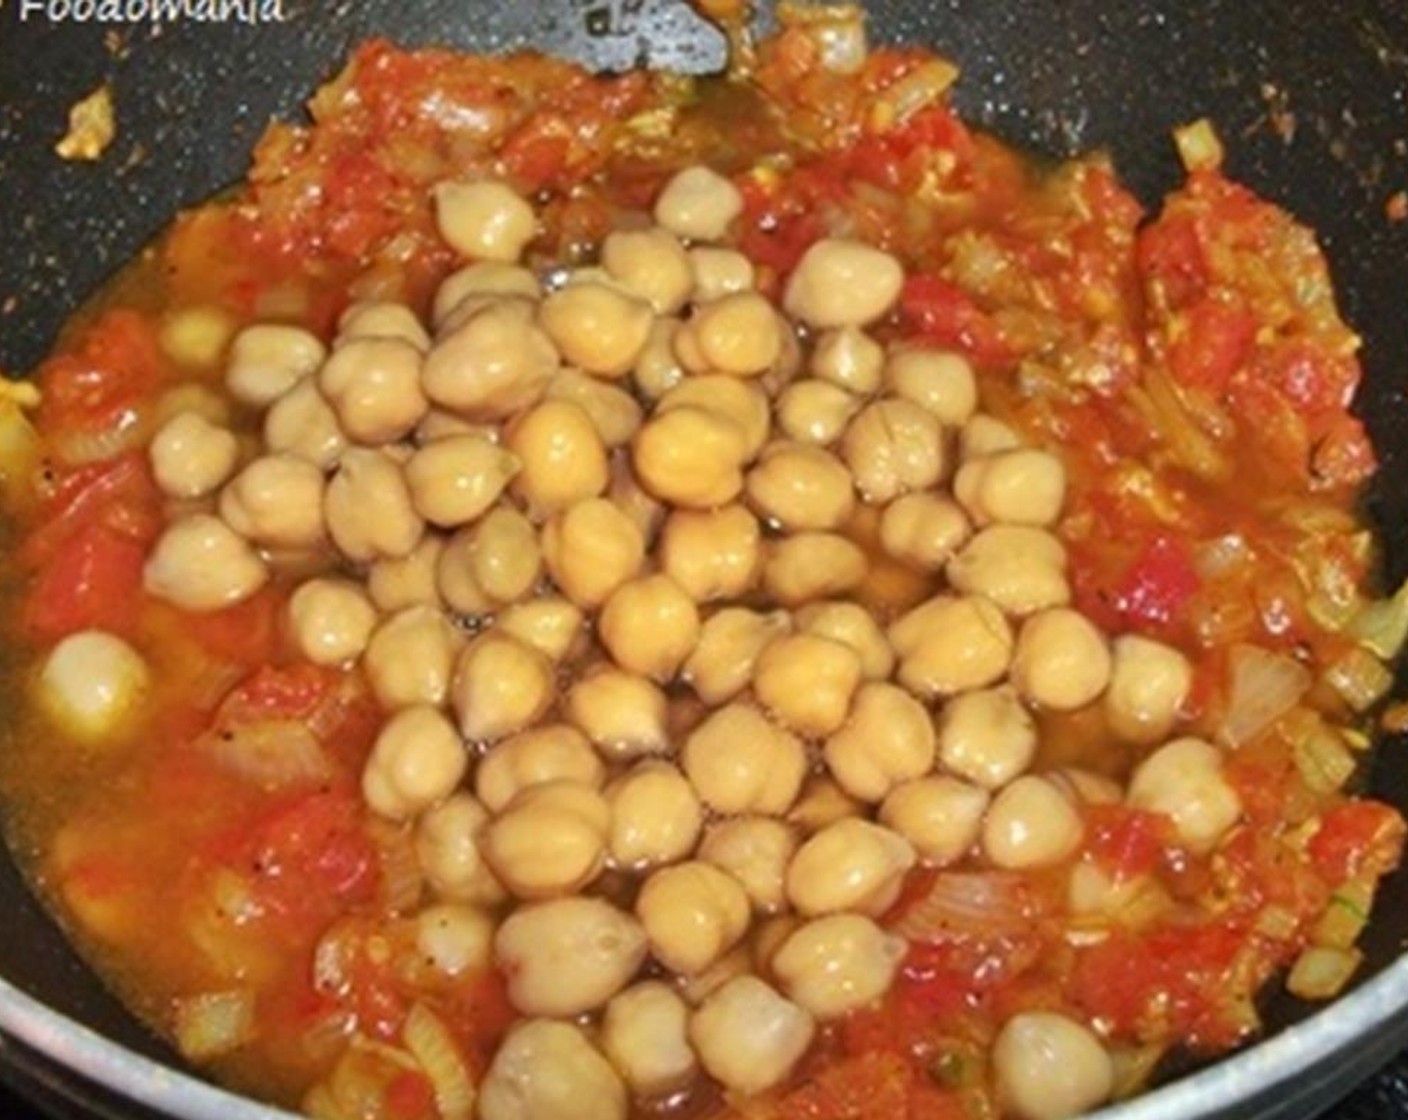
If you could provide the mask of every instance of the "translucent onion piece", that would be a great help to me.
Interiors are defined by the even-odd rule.
[[[442,1021],[422,1003],[418,1002],[412,1006],[404,1025],[402,1037],[407,1049],[413,1054],[431,1083],[441,1120],[469,1120],[473,1113],[476,1096],[474,1084],[452,1036]]]
[[[1222,742],[1233,747],[1244,745],[1272,725],[1295,706],[1310,687],[1312,679],[1307,669],[1286,655],[1273,653],[1256,646],[1238,643],[1229,653],[1230,685],[1226,712],[1217,733]]]
[[[209,993],[177,1000],[175,1014],[175,1040],[183,1055],[194,1061],[201,1061],[232,1052],[251,1040],[253,1033],[254,997],[244,988],[229,991]]]
[[[329,781],[333,775],[333,766],[318,739],[302,722],[291,720],[268,720],[205,733],[199,741],[224,767],[257,786],[270,791],[317,785]]]
[[[940,872],[927,894],[909,906],[891,928],[896,933],[912,941],[930,941],[965,936],[988,939],[1021,932],[1029,927],[1035,916],[1035,904],[1021,876],[1006,872]]]

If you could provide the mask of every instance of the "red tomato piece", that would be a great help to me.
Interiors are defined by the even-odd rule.
[[[165,367],[152,325],[138,312],[116,308],[104,314],[90,326],[75,349],[56,356],[41,367],[38,376],[43,395],[39,413],[41,427],[50,432],[79,429],[92,430],[115,426],[125,413],[150,395],[165,375]]]
[[[1395,868],[1401,859],[1405,834],[1405,822],[1400,813],[1392,807],[1377,801],[1365,800],[1344,803],[1326,813],[1319,829],[1310,840],[1309,853],[1316,867],[1329,882],[1336,885],[1361,875],[1380,876]]]
[[[245,601],[227,608],[198,615],[177,611],[186,621],[185,631],[195,637],[201,647],[216,657],[243,665],[253,666],[265,663],[273,656],[278,638],[280,613],[285,601],[284,594],[271,588],[266,588]]]
[[[159,498],[146,456],[136,452],[53,475],[41,484],[41,512],[34,531],[27,537],[20,552],[23,563],[33,566],[45,564],[62,544],[84,526],[103,523],[115,532],[144,544],[154,539],[162,524]]]
[[[440,1115],[436,1109],[434,1092],[429,1080],[422,1074],[412,1071],[403,1071],[396,1076],[387,1087],[382,1102],[387,1120],[433,1120]]]
[[[146,554],[143,545],[97,522],[78,529],[40,571],[28,593],[24,618],[26,630],[37,640],[50,643],[82,629],[97,628],[122,636],[130,635],[136,622],[141,600],[142,574]]]
[[[1312,472],[1316,480],[1329,487],[1346,487],[1358,485],[1368,479],[1377,468],[1377,457],[1362,423],[1350,414],[1340,414],[1329,420],[1312,456]]]
[[[1156,285],[1167,307],[1177,310],[1190,306],[1203,298],[1209,281],[1208,266],[1195,221],[1187,216],[1166,214],[1140,232],[1136,245],[1136,263],[1147,284]]]
[[[1164,815],[1117,805],[1091,805],[1084,808],[1088,825],[1086,848],[1106,870],[1123,879],[1151,872],[1159,865],[1164,853],[1174,841],[1171,819]]]
[[[1161,534],[1149,542],[1126,572],[1124,578],[1114,589],[1109,600],[1126,627],[1140,624],[1168,624],[1175,620],[1186,603],[1199,588],[1201,582],[1194,568],[1188,546],[1177,539]]]
[[[252,862],[261,878],[261,885],[273,908],[286,912],[319,912],[367,901],[373,896],[378,878],[377,855],[372,843],[361,826],[362,808],[351,792],[316,792],[277,809],[254,834]]]
[[[263,666],[233,689],[221,704],[216,717],[217,724],[250,723],[281,719],[304,720],[320,706],[336,688],[339,678],[337,671],[305,663],[299,663],[286,667]]]
[[[923,341],[960,350],[981,367],[999,366],[1011,361],[1012,353],[994,322],[962,288],[937,276],[916,273],[906,280],[900,299],[901,314],[907,324]]]
[[[1169,359],[1172,374],[1182,385],[1222,394],[1233,374],[1243,366],[1251,352],[1256,337],[1257,323],[1252,314],[1239,304],[1208,299],[1195,304],[1187,311],[1183,332],[1171,348]]]

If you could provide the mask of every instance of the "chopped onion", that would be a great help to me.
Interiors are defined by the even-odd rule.
[[[1355,647],[1326,669],[1324,679],[1353,710],[1364,713],[1387,694],[1392,685],[1392,672],[1365,648]]]
[[[1408,637],[1408,580],[1389,598],[1371,602],[1362,608],[1349,624],[1348,632],[1363,646],[1383,660],[1391,660],[1397,656]]]
[[[1322,723],[1293,744],[1293,757],[1301,777],[1313,793],[1324,794],[1341,789],[1356,770],[1356,761],[1339,734]]]
[[[224,767],[265,790],[272,791],[324,783],[333,776],[333,766],[318,739],[302,722],[291,720],[268,720],[205,733],[199,741]]]
[[[1130,1048],[1117,1048],[1110,1051],[1114,1072],[1113,1100],[1121,1100],[1143,1091],[1146,1087],[1167,1050],[1166,1044],[1150,1043]]]
[[[411,834],[406,827],[383,820],[375,820],[371,828],[371,834],[379,855],[380,880],[379,889],[382,905],[391,912],[405,913],[414,909],[419,902],[424,886],[424,878]]]
[[[402,1035],[406,1047],[415,1057],[432,1085],[440,1120],[469,1120],[473,1113],[476,1096],[474,1084],[452,1036],[442,1021],[423,1002],[416,1002],[406,1017]]]
[[[1358,878],[1347,881],[1335,892],[1312,933],[1312,942],[1320,947],[1347,949],[1354,945],[1366,925],[1373,906],[1377,883],[1371,878]]]
[[[804,31],[817,49],[821,67],[831,72],[846,75],[857,73],[865,64],[868,52],[865,30],[865,12],[855,4],[822,5],[807,3],[792,3],[784,1],[777,8],[777,19],[786,27],[797,27]]]
[[[1311,946],[1303,951],[1293,964],[1286,982],[1286,987],[1294,995],[1305,1000],[1327,1000],[1339,994],[1358,969],[1364,956],[1358,949]]]
[[[114,424],[93,430],[80,428],[56,433],[50,441],[56,458],[66,466],[80,466],[111,459],[146,444],[151,434],[152,425],[147,415],[128,408]]]
[[[175,1001],[175,1040],[183,1055],[194,1061],[206,1060],[234,1051],[253,1038],[254,998],[245,988],[229,991],[208,993]]]
[[[947,60],[933,59],[922,64],[879,93],[871,106],[871,125],[880,129],[889,129],[902,124],[919,111],[939,101],[958,78],[959,70]]]
[[[986,939],[1023,932],[1035,918],[1035,903],[1021,876],[1007,872],[939,872],[927,894],[910,905],[892,927],[894,932],[912,941],[942,940],[964,935]]]
[[[13,382],[0,378],[0,487],[9,491],[17,482],[28,478],[38,459],[39,441],[37,434],[22,410],[21,405],[37,403],[38,393],[31,384],[20,382]]]
[[[1221,166],[1224,158],[1223,146],[1214,127],[1208,119],[1201,118],[1191,123],[1175,129],[1173,135],[1180,159],[1186,171],[1214,170]]]
[[[1308,670],[1290,657],[1247,644],[1236,644],[1229,653],[1230,684],[1226,713],[1218,730],[1218,738],[1232,747],[1244,745],[1272,725],[1294,707],[1310,687],[1312,679]]]

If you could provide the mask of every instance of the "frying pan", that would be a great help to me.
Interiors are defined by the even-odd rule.
[[[870,0],[873,39],[927,43],[964,67],[956,98],[965,116],[1038,153],[1060,156],[1100,146],[1112,150],[1123,175],[1150,207],[1177,179],[1168,129],[1198,116],[1211,116],[1228,142],[1230,172],[1316,227],[1329,254],[1347,318],[1364,334],[1367,379],[1357,402],[1384,464],[1365,506],[1385,537],[1384,582],[1403,580],[1408,555],[1408,225],[1386,218],[1386,199],[1408,185],[1408,4],[1401,0],[1185,0],[1165,5],[1156,0]],[[280,20],[246,24],[239,16],[259,3],[228,5],[229,20],[120,24],[51,20],[35,0],[0,2],[0,368],[23,373],[41,358],[70,309],[162,227],[174,213],[241,177],[254,141],[270,116],[297,117],[304,99],[362,37],[379,33],[409,45],[447,42],[483,51],[533,46],[606,69],[645,63],[702,72],[720,67],[723,38],[678,0],[283,0]],[[0,860],[0,1079],[19,1085],[56,1116],[269,1120],[285,1114],[234,1098],[182,1072],[177,1057],[131,1019],[83,966],[28,893],[12,862]],[[1272,995],[1265,1007],[1269,1040],[1101,1116],[1121,1120],[1307,1117],[1332,1103],[1408,1041],[1408,874],[1388,879],[1362,945],[1368,959],[1354,991],[1324,1010]],[[52,153],[70,105],[107,79],[115,91],[120,135],[98,165],[63,164]],[[1407,742],[1384,741],[1368,779],[1371,792],[1408,810]]]

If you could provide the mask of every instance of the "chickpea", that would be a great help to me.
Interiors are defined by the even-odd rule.
[[[47,655],[38,682],[38,698],[46,710],[68,733],[89,743],[110,742],[142,708],[151,686],[151,675],[143,656],[121,638],[101,630],[86,630],[66,635]]]
[[[703,623],[694,649],[682,668],[682,677],[706,704],[717,705],[731,699],[745,688],[751,680],[758,656],[773,639],[790,631],[790,617],[783,611],[764,613],[738,607],[726,607],[713,615]]]
[[[349,340],[337,348],[318,374],[319,388],[337,415],[341,427],[353,440],[365,444],[383,444],[402,438],[416,426],[429,407],[420,385],[421,352],[411,343],[399,338],[365,337]]]
[[[783,1082],[810,1045],[816,1027],[810,1015],[755,976],[747,975],[731,979],[708,997],[690,1020],[689,1035],[705,1071],[732,1091],[746,1095],[754,1095]]]
[[[906,691],[890,683],[872,682],[861,686],[847,721],[826,740],[823,756],[832,775],[847,793],[863,801],[880,802],[897,783],[920,777],[931,769],[935,754],[934,728],[926,709]]]
[[[543,654],[506,634],[490,631],[471,642],[456,661],[450,699],[458,718],[461,732],[471,741],[491,741],[524,729],[544,714],[554,698],[555,686],[553,665]]]
[[[198,513],[185,516],[170,523],[154,546],[143,569],[143,583],[148,593],[190,611],[205,612],[218,610],[243,601],[259,590],[269,578],[263,561],[250,545],[223,521],[212,515]]]
[[[990,601],[977,596],[962,598],[939,595],[910,610],[890,626],[888,636],[899,661],[898,679],[905,687],[924,699],[985,687],[1002,678],[1012,660],[1014,643],[1011,629],[1000,611]]]
[[[880,389],[884,360],[884,348],[856,326],[845,326],[838,329],[825,332],[818,337],[809,365],[810,372],[816,377],[851,393],[863,396],[871,394]]]
[[[673,410],[697,408],[734,423],[743,437],[743,461],[751,460],[762,450],[769,437],[772,422],[771,401],[767,393],[757,382],[719,374],[704,374],[689,378],[669,391],[657,402],[656,415],[663,416]]]
[[[647,950],[646,935],[634,917],[597,898],[575,897],[536,902],[520,907],[501,924],[493,943],[497,964],[508,980],[508,996],[515,1008],[525,1014],[567,1018],[600,1008],[626,986],[643,963]]]
[[[903,938],[888,934],[870,918],[854,914],[834,914],[808,921],[789,936],[772,958],[772,969],[789,998],[821,1021],[831,1020],[878,1001],[888,991],[908,946]]]
[[[746,291],[721,296],[701,306],[686,325],[699,349],[706,368],[737,376],[757,376],[774,365],[782,352],[782,330],[772,304],[757,292]]]
[[[471,539],[464,549],[475,585],[492,604],[499,605],[516,602],[528,596],[538,583],[542,572],[542,560],[536,529],[525,516],[512,506],[502,505],[491,510],[474,525],[460,531]]]
[[[945,775],[931,775],[894,786],[881,805],[879,820],[904,838],[913,846],[921,860],[931,865],[942,866],[955,862],[968,853],[978,841],[991,796],[985,789]]]
[[[264,442],[269,452],[297,455],[326,470],[335,466],[347,447],[347,440],[339,426],[337,415],[318,390],[315,378],[309,377],[296,382],[288,391],[274,401],[265,416],[263,428]]]
[[[453,663],[462,639],[447,618],[435,607],[415,606],[401,611],[382,621],[372,634],[363,657],[362,665],[378,701],[387,711],[415,704],[438,706],[445,701],[449,690]]]
[[[919,571],[928,572],[941,571],[971,534],[971,526],[961,507],[947,498],[928,492],[904,494],[896,498],[886,506],[880,522],[880,543],[886,554]]]
[[[688,250],[693,282],[692,299],[698,305],[731,295],[752,290],[755,286],[755,269],[748,257],[736,250],[713,246],[697,246]]]
[[[384,301],[359,301],[349,306],[339,318],[336,346],[363,339],[387,339],[405,342],[422,354],[430,348],[431,340],[423,325],[412,310],[403,303]]]
[[[555,663],[561,662],[574,652],[584,635],[584,617],[580,609],[566,600],[555,596],[542,596],[512,605],[498,615],[494,626],[500,631],[539,651]]]
[[[1065,574],[1067,561],[1065,549],[1057,537],[1045,530],[1026,526],[994,525],[980,531],[948,562],[945,571],[951,585],[958,591],[986,597],[1010,614],[1024,616],[1053,607],[1063,606],[1070,601],[1070,590]]]
[[[861,819],[846,818],[819,830],[801,845],[787,871],[786,883],[787,897],[801,914],[812,916],[850,910],[874,916],[883,913],[897,899],[906,873],[917,859],[911,844],[896,832]]]
[[[764,450],[762,457],[747,476],[746,487],[750,500],[763,516],[789,531],[837,529],[846,522],[855,506],[850,473],[841,461],[823,449],[804,444],[775,443]]]
[[[492,968],[492,951],[494,931],[494,920],[479,909],[460,903],[443,903],[426,908],[416,915],[416,949],[442,976],[456,977]]]
[[[817,378],[807,378],[792,383],[781,394],[777,403],[777,422],[782,431],[791,439],[800,443],[818,446],[828,445],[839,439],[860,406],[860,402],[843,388]]]
[[[713,241],[721,239],[733,221],[742,212],[743,202],[741,193],[729,180],[705,166],[693,166],[676,173],[665,185],[655,203],[654,217],[661,226],[679,237],[695,241]]]
[[[295,326],[260,322],[244,328],[234,337],[229,354],[225,382],[232,396],[242,403],[258,408],[267,407],[317,370],[325,359],[326,349],[321,341],[310,332]]]
[[[187,306],[164,315],[158,339],[161,349],[176,365],[206,370],[218,364],[234,330],[234,325],[229,314],[216,306]]]
[[[645,542],[641,532],[628,516],[610,501],[598,498],[583,501],[556,515],[545,526],[542,535],[543,557],[551,579],[572,602],[585,609],[598,607],[639,572],[644,562]]]
[[[567,362],[593,375],[610,378],[621,377],[633,368],[649,337],[653,318],[650,303],[602,283],[586,281],[570,284],[552,293],[543,301],[539,313],[539,323]]]
[[[751,974],[752,968],[752,954],[746,942],[741,942],[712,965],[697,974],[673,977],[675,988],[689,1006],[697,1007],[731,980]]]
[[[1103,775],[1077,767],[1064,767],[1047,772],[1046,776],[1076,804],[1101,805],[1116,805],[1124,801],[1124,792],[1118,783]]]
[[[844,601],[811,603],[795,613],[795,622],[800,631],[839,642],[852,648],[860,658],[862,677],[866,680],[884,680],[890,676],[894,666],[894,656],[887,639],[872,613],[858,604]]]
[[[864,550],[848,537],[837,533],[806,531],[787,536],[773,546],[764,564],[763,585],[770,596],[784,606],[797,607],[810,602],[852,592],[864,583],[870,566]]]
[[[890,255],[858,241],[827,237],[815,242],[802,257],[789,279],[784,294],[783,305],[788,314],[817,330],[864,326],[883,317],[898,299],[904,276],[900,263]]]
[[[432,320],[437,329],[443,326],[454,311],[468,300],[489,297],[519,297],[535,301],[542,297],[541,287],[533,272],[525,267],[500,261],[486,260],[468,265],[453,273],[442,281],[434,296],[432,312]]]
[[[431,407],[415,429],[409,441],[417,446],[423,446],[444,439],[457,436],[477,436],[495,443],[499,442],[500,430],[497,425],[471,422],[450,411],[437,407]]]
[[[424,523],[414,507],[412,495],[402,471],[394,459],[378,450],[352,448],[342,455],[338,469],[326,486],[323,511],[327,532],[340,551],[352,561],[366,563],[382,558],[407,556],[422,539]]]
[[[688,1083],[695,1074],[697,1062],[687,1036],[688,1008],[683,999],[665,983],[651,980],[637,983],[614,997],[607,1006],[602,1023],[602,1044],[606,1053],[636,1094],[648,1097],[660,1097]]]
[[[1192,670],[1186,656],[1170,646],[1132,633],[1114,639],[1110,683],[1105,696],[1104,709],[1111,729],[1122,738],[1135,743],[1154,743],[1167,736],[1175,724],[1192,687]]]
[[[740,505],[733,504],[711,511],[675,510],[665,520],[659,548],[659,561],[663,571],[698,602],[740,598],[755,585],[761,568],[761,528],[753,514]]]
[[[548,514],[601,494],[607,487],[609,479],[606,450],[589,415],[575,403],[561,400],[544,400],[517,420],[508,430],[506,444],[522,466],[513,483],[514,492],[532,509]]]
[[[367,573],[366,592],[379,611],[391,613],[413,606],[441,607],[441,599],[436,580],[436,570],[445,542],[438,534],[427,533],[411,552],[402,557],[386,558],[371,563]]]
[[[1223,756],[1217,747],[1201,739],[1186,737],[1165,744],[1142,761],[1131,776],[1127,800],[1134,808],[1163,813],[1171,818],[1180,842],[1196,854],[1210,852],[1243,814],[1239,795],[1223,775]]]
[[[375,813],[397,820],[407,819],[449,796],[457,787],[467,768],[468,758],[465,748],[453,726],[438,710],[427,705],[416,705],[399,710],[383,727],[375,742],[362,776],[362,789],[365,800]]]
[[[475,772],[475,793],[481,803],[492,812],[502,811],[522,789],[550,781],[567,780],[594,789],[601,787],[605,776],[605,766],[584,736],[574,728],[562,723],[553,723],[520,732],[494,745],[481,759]]]
[[[686,374],[675,353],[675,338],[682,324],[675,318],[657,318],[652,325],[650,334],[632,370],[632,381],[639,395],[647,400],[658,400],[682,382]]]
[[[1111,673],[1111,656],[1105,636],[1084,616],[1069,608],[1059,607],[1036,613],[1025,621],[1018,635],[1011,666],[1011,678],[1018,692],[1025,698],[1041,706],[1060,711],[1075,710],[1095,700],[1106,689]]]
[[[332,666],[350,663],[360,656],[366,647],[377,620],[376,608],[358,584],[350,580],[318,578],[304,582],[292,595],[288,604],[288,617],[295,645],[302,656],[315,664]]]
[[[523,467],[520,456],[480,436],[465,434],[439,439],[416,450],[406,464],[405,477],[413,507],[419,515],[437,526],[451,528],[474,521],[492,506]]]
[[[993,1044],[992,1059],[995,1077],[1004,1106],[1019,1120],[1063,1120],[1091,1111],[1109,1098],[1114,1088],[1114,1064],[1097,1036],[1090,1029],[1059,1013],[1031,1010],[1014,1016],[1006,1022]]]
[[[567,700],[568,717],[608,758],[627,759],[644,754],[663,753],[670,747],[666,727],[667,701],[662,689],[647,678],[604,664],[582,675],[572,687]]]
[[[807,835],[812,835],[835,823],[850,818],[867,815],[867,807],[849,794],[827,773],[818,773],[808,778],[799,796],[786,816],[786,820]]]
[[[696,282],[690,259],[677,237],[665,229],[653,228],[642,230],[619,230],[609,235],[602,244],[601,259],[607,273],[637,296],[647,301],[657,315],[675,314],[685,304]]]
[[[613,867],[637,871],[682,859],[693,850],[703,823],[702,806],[686,777],[671,763],[648,759],[636,765],[607,788],[606,796],[613,814],[608,850]]]
[[[966,460],[955,475],[954,488],[957,498],[979,524],[994,522],[1048,527],[1058,519],[1065,498],[1066,476],[1062,461],[1048,451],[1030,448],[1021,448]]]
[[[1083,838],[1084,827],[1077,809],[1057,786],[1044,777],[1028,774],[1017,778],[995,795],[988,808],[981,827],[981,842],[984,853],[993,864],[1004,869],[1021,870],[1058,864],[1077,850]]]
[[[798,846],[798,838],[793,828],[783,821],[763,816],[740,816],[721,821],[709,827],[698,850],[698,858],[728,873],[742,886],[755,910],[760,913],[778,913],[786,907],[785,884],[786,870]]]
[[[492,614],[496,605],[479,584],[476,575],[476,554],[480,540],[473,526],[468,526],[446,539],[436,560],[435,575],[437,597],[447,610],[468,619],[479,621]]]
[[[442,335],[426,356],[422,369],[422,389],[432,402],[477,421],[499,421],[538,401],[558,368],[558,354],[551,340],[534,322],[535,304],[523,298],[501,297],[479,304],[453,329]]]
[[[980,458],[1022,448],[1022,442],[1017,433],[1006,424],[989,415],[977,413],[967,422],[960,433],[959,443],[960,461],[965,463]]]
[[[697,407],[681,407],[657,414],[642,426],[633,445],[633,461],[638,478],[648,491],[663,501],[689,508],[712,508],[732,501],[744,487],[741,468],[747,457],[742,430],[733,421]]]
[[[183,411],[172,417],[154,435],[149,451],[154,478],[161,490],[170,497],[186,499],[203,497],[218,488],[232,473],[238,461],[239,443],[233,433],[192,411]]]
[[[627,1120],[628,1104],[625,1088],[613,1067],[594,1047],[581,1028],[565,1022],[537,1019],[515,1025],[501,1044],[478,1090],[478,1120],[581,1120],[583,1102],[591,1102],[592,1120]]]
[[[694,602],[668,575],[656,574],[633,579],[618,587],[605,602],[597,621],[599,638],[614,660],[627,670],[662,681],[671,679],[694,648],[700,631],[700,619]]]
[[[149,417],[156,431],[182,414],[188,413],[216,427],[226,427],[230,424],[233,411],[231,400],[207,384],[191,381],[177,383],[161,392]]]
[[[519,898],[531,899],[570,894],[589,884],[601,870],[611,826],[611,810],[602,795],[590,787],[561,779],[524,787],[483,831],[480,847],[501,882]]]
[[[922,349],[906,349],[891,354],[885,366],[884,377],[887,390],[895,396],[909,400],[930,412],[945,426],[961,427],[972,418],[978,406],[978,392],[973,368],[966,358],[959,353]]]
[[[779,637],[763,650],[755,665],[754,688],[760,702],[785,725],[805,736],[827,735],[839,728],[845,720],[861,676],[860,656],[850,646],[815,634],[797,633]]]
[[[243,468],[221,492],[218,506],[221,517],[238,533],[257,544],[276,549],[299,549],[316,547],[324,538],[323,515],[324,476],[317,466],[297,456],[276,453],[255,459]]]
[[[436,224],[441,237],[461,255],[490,261],[515,262],[536,233],[536,219],[531,205],[501,181],[484,180],[475,183],[441,182],[432,190]]]
[[[653,871],[645,881],[636,902],[636,913],[645,930],[652,955],[666,967],[685,975],[698,974],[735,945],[747,930],[751,911],[748,897],[742,886],[727,873],[708,863],[691,861]]]
[[[611,449],[627,445],[641,426],[643,416],[641,407],[629,393],[620,387],[571,369],[564,369],[549,381],[545,395],[547,400],[573,404],[581,409],[589,418],[601,443]]]
[[[1036,724],[1009,685],[996,688],[966,693],[950,700],[941,713],[938,736],[940,761],[947,770],[990,790],[999,789],[1027,770],[1037,752]]]
[[[795,736],[771,723],[756,707],[736,701],[712,713],[688,735],[681,756],[683,768],[704,803],[719,814],[753,813],[783,814],[796,798],[807,768],[805,749]]]
[[[427,880],[440,897],[481,905],[493,905],[504,899],[504,891],[479,850],[478,839],[489,818],[485,808],[469,794],[461,792],[453,794],[425,812],[416,824],[415,839],[417,861]]]
[[[847,427],[842,439],[841,453],[863,497],[869,502],[885,503],[905,492],[928,490],[939,482],[947,468],[941,426],[933,415],[911,402],[894,397],[873,402],[859,412]]]

